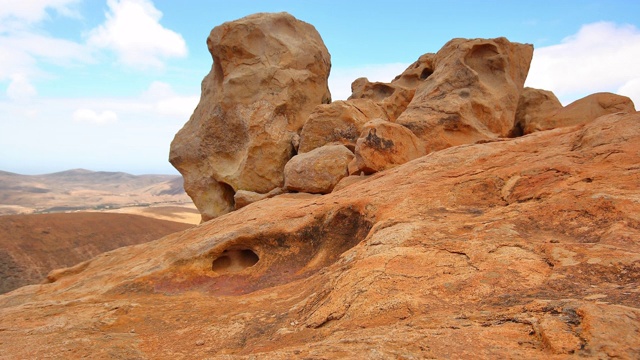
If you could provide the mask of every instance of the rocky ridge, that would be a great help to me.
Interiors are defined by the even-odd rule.
[[[301,127],[280,132],[290,141],[290,159],[278,164],[274,185],[252,191],[229,180],[223,194],[199,193],[208,182],[225,180],[203,170],[186,183],[206,184],[188,190],[207,221],[199,226],[150,243],[114,250],[71,268],[51,272],[47,284],[24,287],[0,297],[0,350],[15,357],[174,358],[312,358],[523,358],[540,359],[640,357],[640,188],[640,114],[621,97],[607,93],[616,101],[602,101],[598,95],[563,108],[553,104],[553,95],[523,88],[532,48],[500,39],[451,40],[438,54],[426,54],[391,83],[371,83],[365,79],[355,80],[351,100],[326,104],[327,96],[319,96],[305,110]],[[233,27],[274,31],[300,25],[287,14],[259,14],[215,28],[212,33],[233,34]],[[229,47],[210,45],[210,50],[238,56],[239,67],[259,63],[246,47],[272,42],[249,41]],[[216,78],[215,67],[203,83],[203,99],[189,123],[221,122],[218,113],[204,106],[209,81]],[[254,128],[269,129],[277,115],[238,110]],[[204,169],[223,160],[199,152],[178,166]],[[548,118],[546,114],[571,113],[570,121],[552,121],[553,130],[527,124],[533,119],[542,124]],[[195,144],[206,143],[212,134],[193,132],[185,138]],[[226,200],[216,214],[206,198]],[[178,155],[182,134],[172,143],[172,162]],[[294,174],[305,189],[287,185],[287,179]],[[323,191],[310,190],[315,182],[326,184]],[[235,212],[235,196],[240,194],[244,202]],[[228,155],[244,164],[242,151]],[[235,108],[246,106],[240,96]],[[596,111],[579,105],[596,104]],[[210,110],[211,117],[197,118]]]

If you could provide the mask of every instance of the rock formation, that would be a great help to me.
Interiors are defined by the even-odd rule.
[[[424,142],[426,151],[430,152],[457,145],[507,136],[513,127],[517,104],[528,72],[533,50],[532,46],[510,42],[502,37],[494,39],[453,39],[431,58],[431,67],[427,67],[421,72],[423,80],[407,108],[398,118],[396,122],[409,128]]]
[[[331,194],[309,197],[289,193],[248,205],[240,210],[154,242],[112,251],[69,270],[53,273],[48,284],[28,286],[0,296],[0,352],[14,358],[265,358],[500,358],[563,359],[569,356],[591,358],[640,358],[640,243],[640,202],[638,196],[640,152],[640,112],[628,115],[611,114],[589,123],[507,140],[453,147],[376,174]]]
[[[320,36],[312,25],[302,22],[285,13],[253,15],[215,27],[207,39],[207,44],[213,59],[212,71],[203,79],[201,99],[191,118],[177,134],[171,145],[170,162],[183,174],[186,190],[200,211],[205,221],[234,209],[234,193],[238,190],[266,193],[283,185],[283,168],[294,152],[292,142],[316,104],[331,102],[327,82],[330,66],[330,56]]]
[[[336,184],[343,178],[348,175],[348,165],[354,157],[351,151],[342,145],[326,145],[305,153],[296,155],[285,165],[285,189],[289,191],[324,194],[331,192]]]
[[[640,113],[630,111],[579,119],[576,125],[514,138],[517,104],[525,104],[521,119],[544,106],[521,91],[531,57],[531,47],[498,39],[453,40],[436,54],[426,54],[389,84],[355,80],[351,100],[304,109],[310,120],[303,126],[273,125],[288,142],[285,151],[303,150],[276,169],[270,160],[262,164],[270,171],[284,173],[284,179],[253,190],[243,189],[252,175],[232,181],[237,171],[253,161],[249,144],[260,143],[259,152],[282,140],[255,118],[273,119],[269,101],[285,101],[276,96],[292,89],[263,80],[258,92],[252,78],[247,80],[247,95],[255,102],[233,101],[224,84],[236,73],[215,58],[220,52],[242,58],[240,67],[261,62],[245,53],[246,44],[264,43],[247,36],[235,46],[211,46],[215,69],[204,81],[203,98],[217,99],[222,105],[200,106],[172,145],[172,162],[186,169],[195,166],[188,184],[205,220],[228,210],[234,200],[217,200],[235,195],[241,209],[151,243],[115,250],[78,265],[49,273],[47,284],[24,287],[0,297],[0,353],[24,359],[41,357],[266,359],[319,358],[471,358],[486,359],[640,358],[640,195]],[[263,21],[280,23],[289,16],[257,15],[213,29],[210,44],[225,44],[215,34],[258,28]],[[249,126],[235,140],[229,132],[204,131]],[[239,144],[235,151],[219,149],[231,143]],[[257,99],[272,90],[277,98]],[[217,182],[229,191],[214,192]],[[231,166],[219,176],[213,169]],[[286,190],[299,192],[278,194],[283,183]],[[281,62],[292,60],[282,52]],[[284,27],[273,25],[276,34]]]
[[[346,101],[337,101],[330,104],[320,105],[315,108],[304,125],[301,132],[298,153],[304,153],[327,144],[342,144],[354,150],[356,142],[362,131],[364,124],[373,119],[379,118],[389,120],[386,112],[377,104],[371,100],[367,99],[357,99]]]
[[[363,131],[357,142],[355,150],[355,158],[349,166],[349,174],[369,174],[388,169],[425,155],[423,144],[410,130],[401,125],[380,119],[376,119],[369,122],[363,127]]]
[[[562,104],[551,91],[525,87],[521,94],[515,116],[515,124],[509,137],[514,137],[529,134],[535,131],[542,130],[538,124],[544,123],[544,121],[552,116],[559,110],[563,108]]]
[[[561,107],[552,112],[549,110],[557,105],[541,105],[548,107],[545,109],[532,109],[527,111],[537,115],[532,115],[527,119],[525,115],[521,121],[524,135],[537,131],[542,131],[589,122],[601,116],[618,112],[629,113],[635,112],[635,107],[632,101],[628,97],[610,93],[597,93],[589,95],[570,104],[565,107]],[[546,103],[552,103],[553,99]]]

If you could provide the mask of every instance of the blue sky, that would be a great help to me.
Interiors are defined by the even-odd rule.
[[[450,39],[504,36],[513,41],[535,44],[534,59],[526,85],[554,91],[564,104],[595,92],[608,91],[627,95],[640,105],[640,1],[505,1],[367,1],[271,1],[82,0],[0,0],[0,170],[29,174],[41,174],[74,168],[135,173],[177,173],[167,161],[170,141],[188,119],[198,100],[201,81],[212,65],[205,41],[209,31],[215,26],[253,13],[286,11],[317,28],[332,56],[330,87],[334,100],[349,97],[351,81],[362,76],[378,81],[389,81],[423,53],[436,52]]]

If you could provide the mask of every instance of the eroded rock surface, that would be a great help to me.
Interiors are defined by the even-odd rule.
[[[521,94],[515,117],[515,124],[510,136],[514,137],[528,134],[544,129],[541,125],[563,107],[555,95],[550,91],[525,87]]]
[[[410,128],[425,144],[426,151],[430,152],[457,145],[507,136],[513,127],[517,105],[529,68],[533,53],[533,46],[525,44],[513,43],[504,38],[494,39],[454,39],[447,43],[432,59],[432,68],[426,68],[421,73],[424,78],[407,108],[398,118],[396,122]]]
[[[592,121],[601,116],[616,113],[632,113],[636,111],[633,103],[630,98],[612,93],[595,93],[579,99],[547,116],[540,116],[538,120],[528,125],[530,132],[548,130],[568,126],[576,125]]]
[[[265,193],[283,185],[283,168],[294,152],[293,140],[316,105],[331,102],[327,82],[330,66],[330,56],[320,36],[313,26],[298,20],[286,13],[253,15],[215,27],[207,39],[207,44],[213,59],[212,71],[203,79],[201,99],[191,118],[177,134],[171,145],[170,162],[183,174],[186,190],[200,211],[205,221],[230,211],[234,208],[234,194],[237,189]]]
[[[280,359],[303,358],[514,358],[543,359],[640,357],[640,191],[640,113],[608,115],[582,125],[535,133],[525,137],[449,148],[371,176],[329,195],[283,194],[217,218],[192,229],[150,243],[120,249],[99,256],[74,268],[52,274],[52,283],[25,287],[0,296],[0,353],[11,358],[259,358]]]
[[[356,142],[362,131],[364,124],[373,119],[380,118],[388,120],[386,112],[376,103],[368,99],[356,99],[347,101],[337,101],[330,104],[320,105],[315,108],[309,117],[301,131],[298,153],[304,153],[328,144],[342,144],[354,150]]]
[[[401,125],[379,119],[375,119],[364,125],[362,133],[356,144],[354,160],[349,165],[349,174],[370,174],[388,169],[425,155],[423,144],[410,130]]]

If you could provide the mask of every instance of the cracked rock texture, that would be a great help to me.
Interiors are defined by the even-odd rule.
[[[75,267],[50,274],[49,283],[24,287],[0,296],[0,353],[5,358],[67,358],[206,359],[461,358],[492,359],[640,358],[640,113],[606,115],[589,123],[531,134],[523,137],[451,147],[370,176],[327,195],[284,194],[252,204],[188,230],[149,243],[110,251]]]
[[[176,135],[171,145],[170,161],[183,176],[185,189],[201,213],[204,221],[234,210],[234,193],[243,190],[264,194],[283,185],[283,170],[286,163],[294,154],[293,140],[316,105],[331,102],[327,82],[331,65],[330,56],[320,36],[313,26],[284,13],[271,14],[264,13],[253,15],[215,27],[206,41],[213,60],[211,71],[203,80],[201,99],[191,118]]]

